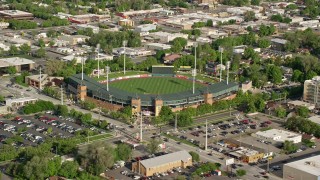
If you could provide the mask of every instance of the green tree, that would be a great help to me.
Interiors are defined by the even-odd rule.
[[[173,120],[174,116],[174,115],[170,107],[166,106],[163,106],[160,111],[159,116],[162,120],[162,122],[167,123],[171,120]]]
[[[15,66],[11,66],[6,69],[6,73],[10,74],[11,75],[16,74],[17,71]]]
[[[31,50],[31,48],[28,44],[24,44],[19,47],[19,48],[22,54],[30,54]]]
[[[310,112],[308,108],[304,106],[299,106],[297,109],[297,114],[300,116],[305,118],[309,116],[309,112]]]
[[[4,102],[5,100],[4,96],[2,95],[0,95],[0,102]]]
[[[60,169],[58,174],[61,176],[65,177],[69,179],[73,179],[73,178],[77,177],[78,171],[79,166],[77,162],[71,161],[64,161],[66,162],[62,163],[61,168],[62,169]]]
[[[270,46],[271,44],[270,40],[263,38],[261,39],[259,39],[258,42],[258,46],[261,48],[266,48]]]
[[[288,154],[289,154],[297,151],[298,147],[292,142],[294,141],[290,141],[286,140],[285,141],[283,145],[283,149],[287,155]]]
[[[99,175],[100,173],[104,172],[106,168],[109,168],[113,166],[115,158],[114,159],[114,154],[115,154],[114,150],[111,146],[104,142],[95,142],[82,149],[79,153],[80,155],[80,160],[82,167],[83,167],[89,172],[95,175]]]
[[[291,80],[295,82],[303,82],[304,80],[304,74],[299,70],[297,69],[293,71],[293,74]]]
[[[252,11],[248,11],[244,13],[244,21],[248,22],[249,21],[253,21],[255,18],[255,13]]]
[[[161,141],[154,138],[152,139],[151,139],[147,145],[147,149],[150,154],[152,154],[157,153],[160,149],[159,145],[162,143]]]
[[[256,55],[256,53],[252,47],[249,47],[245,49],[244,54],[245,55],[243,55],[245,59],[251,59],[255,57]]]
[[[241,177],[245,175],[246,175],[246,170],[242,169],[239,169],[236,171],[236,175],[240,177]]]
[[[132,157],[132,149],[129,145],[121,143],[122,144],[118,144],[116,150],[115,148],[116,155],[117,153],[117,158],[121,160],[126,161],[130,160]]]
[[[23,173],[27,179],[35,179],[33,180],[40,179],[45,179],[46,177],[46,169],[48,161],[47,158],[41,158],[38,156],[34,156],[31,160],[27,162],[23,169]]]
[[[39,58],[42,58],[46,56],[46,50],[45,49],[41,47],[41,48],[37,50],[35,56]]]
[[[286,113],[286,109],[282,107],[279,107],[275,109],[276,116],[282,118],[286,117],[287,111]]]
[[[86,113],[82,115],[80,119],[81,123],[84,124],[89,124],[92,120],[92,115],[90,113]]]
[[[45,43],[43,39],[42,38],[38,40],[38,45],[42,48],[46,47],[45,46]]]
[[[17,55],[19,53],[18,49],[15,45],[11,45],[9,50],[8,53],[13,56]]]
[[[68,107],[65,105],[57,105],[56,108],[55,112],[57,115],[65,117],[68,116],[69,112]]]
[[[260,5],[260,0],[251,0],[251,5],[258,6]]]
[[[192,116],[190,116],[190,114],[186,112],[180,112],[178,116],[177,123],[178,126],[181,127],[185,127],[191,125],[193,122]]]
[[[200,161],[200,157],[198,153],[191,151],[189,153],[192,157],[192,161],[195,162],[199,162]]]

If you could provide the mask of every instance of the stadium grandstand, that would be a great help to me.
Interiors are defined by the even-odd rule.
[[[68,89],[71,95],[74,95],[75,99],[79,100],[92,99],[103,101],[103,102],[118,108],[126,106],[132,106],[133,113],[139,113],[142,111],[149,111],[153,112],[156,117],[159,113],[162,106],[167,106],[172,107],[173,111],[177,111],[190,106],[194,107],[199,105],[203,103],[207,103],[211,104],[215,101],[222,99],[233,98],[238,90],[239,85],[233,82],[229,82],[228,84],[224,81],[218,83],[212,84],[196,89],[195,93],[192,93],[192,90],[188,90],[183,92],[168,94],[142,94],[134,93],[126,91],[110,86],[108,92],[106,85],[102,84],[91,78],[83,74],[83,81],[82,78],[82,74],[77,74],[69,78],[68,85]]]

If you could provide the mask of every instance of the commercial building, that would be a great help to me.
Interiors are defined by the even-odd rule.
[[[136,162],[132,164],[132,171],[138,173],[139,173],[145,176],[151,176],[157,173],[167,172],[169,170],[180,167],[185,168],[192,165],[192,158],[190,154],[186,151],[180,151],[176,152],[160,156],[140,161]]]
[[[285,141],[291,141],[294,143],[300,143],[302,139],[302,135],[300,134],[295,133],[283,130],[275,129],[269,129],[271,130],[263,131],[259,131],[256,133],[252,135],[255,136],[259,138],[264,139],[270,140],[278,143],[282,143]]]
[[[68,35],[64,35],[66,36],[61,36],[60,35],[59,40],[61,40],[69,42],[70,45],[74,45],[84,43],[87,39],[91,38],[89,36],[79,35],[74,35],[70,36]]]
[[[24,98],[10,99],[6,99],[6,105],[10,111],[15,111],[26,105],[31,103],[35,103],[38,99],[36,98],[26,97],[22,97]]]
[[[18,10],[2,10],[4,11],[0,11],[0,19],[13,19],[22,20],[33,19],[33,14],[31,13],[26,12]]]
[[[94,34],[99,33],[99,27],[86,24],[80,24],[76,26],[77,29],[82,30],[88,29],[92,29],[93,33],[96,33]]]
[[[149,36],[151,36],[155,39],[156,39],[160,40],[158,41],[164,43],[168,43],[176,38],[180,37],[186,39],[188,39],[188,35],[187,34],[179,33],[171,33],[159,31],[159,32],[150,33]]]
[[[283,168],[283,179],[286,180],[312,180],[320,180],[320,155],[316,155],[318,156],[314,156],[296,161],[289,163],[285,164]]]
[[[264,153],[251,149],[242,147],[241,147],[237,150],[229,153],[230,156],[247,163],[251,163],[256,162],[264,157]]]
[[[11,58],[4,58],[0,59],[0,74],[5,72],[5,70],[9,67],[15,67],[17,72],[25,71],[29,71],[33,69],[35,65],[35,62],[31,60],[23,58],[17,57],[13,57]]]
[[[152,52],[149,50],[147,50],[143,48],[129,48],[119,47],[121,48],[116,48],[112,49],[112,53],[117,56],[119,56],[125,54],[132,57],[139,56],[145,56],[152,55]]]
[[[140,25],[135,28],[135,31],[140,33],[143,32],[148,32],[152,30],[156,30],[157,26],[153,24],[142,24],[144,25]]]
[[[297,108],[301,106],[303,106],[309,109],[310,110],[311,110],[315,109],[315,105],[310,103],[298,100],[293,100],[295,101],[291,101],[287,102],[287,106],[291,109],[293,109]]]
[[[27,76],[25,77],[25,81],[28,85],[39,89],[40,87],[40,81],[41,79],[41,86],[42,90],[45,86],[60,86],[63,82],[64,77],[53,77],[49,76],[46,74],[42,74],[40,79],[40,76],[41,75],[35,75]]]
[[[9,27],[9,23],[5,22],[0,22],[0,29],[4,29]]]
[[[164,44],[160,43],[149,43],[144,46],[144,47],[151,50],[166,50],[171,48],[171,45]]]
[[[318,115],[314,115],[316,116],[309,117],[308,119],[313,122],[318,124],[319,126],[320,124],[320,116]]]
[[[316,76],[309,80],[305,80],[304,84],[303,99],[305,101],[314,104],[318,104],[318,101],[320,101],[319,91],[320,81],[320,76]]]

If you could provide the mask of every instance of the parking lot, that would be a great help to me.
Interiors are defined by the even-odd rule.
[[[80,131],[86,128],[76,124],[74,119],[70,118],[66,118],[54,116],[50,113],[48,113],[38,117],[32,116],[17,116],[12,120],[2,120],[0,123],[0,135],[2,144],[7,138],[13,137],[17,134],[23,138],[23,142],[18,144],[14,144],[15,146],[34,145],[44,142],[47,137],[55,137],[66,138],[74,136],[76,131]],[[99,131],[95,128],[89,128],[94,131]]]

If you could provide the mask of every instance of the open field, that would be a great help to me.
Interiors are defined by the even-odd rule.
[[[118,81],[112,82],[110,86],[130,92],[134,93],[153,94],[168,94],[181,92],[192,89],[192,81],[175,78],[169,77],[152,77],[148,78],[137,78]],[[204,86],[204,85],[197,83],[196,84],[196,88],[199,88]]]

